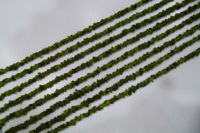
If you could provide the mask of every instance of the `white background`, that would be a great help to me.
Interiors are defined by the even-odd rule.
[[[197,57],[157,80],[152,84],[139,90],[135,94],[112,105],[84,120],[78,123],[75,127],[70,127],[62,132],[75,133],[135,133],[200,133],[200,99],[199,95],[200,91],[200,84],[199,79],[200,57]],[[73,33],[86,27],[91,24],[116,12],[136,2],[131,0],[64,0],[15,0],[0,0],[0,66],[1,68],[9,65],[22,59],[26,56],[58,41]],[[186,16],[151,35],[113,55],[97,63],[90,68],[84,70],[79,73],[75,74],[70,78],[57,84],[53,87],[38,95],[32,99],[21,104],[0,115],[0,119],[17,109],[22,108],[42,97],[48,93],[53,93],[56,88],[60,88],[71,81],[92,71],[97,67],[121,55],[126,51],[145,41],[149,40],[154,36],[161,33],[186,19],[190,16],[200,11],[199,9],[193,13]],[[29,92],[35,88],[40,84],[43,84],[51,80],[56,76],[68,71],[107,49],[120,43],[157,23],[153,23],[103,48],[65,68],[26,88],[21,92],[6,98],[0,102],[1,107],[11,99],[14,99],[25,93]],[[73,53],[63,57],[47,66],[40,69],[35,72],[7,85],[0,89],[0,93],[4,92],[34,76],[39,72],[45,71],[48,68],[86,49],[107,38],[120,32],[123,28],[127,28],[136,23],[157,13],[162,10],[158,10],[133,22],[98,40],[84,47]],[[90,94],[85,96],[58,110],[47,117],[24,130],[19,132],[26,132],[35,128],[42,122],[49,120],[63,111],[72,105],[76,105],[81,101],[95,94],[99,91],[113,84],[130,73],[135,72],[139,68],[158,58],[168,52],[172,47],[156,56],[119,76],[111,80]],[[132,81],[120,87],[119,91],[115,92],[90,106],[97,105],[116,94],[148,77],[149,75],[154,73],[168,65],[180,57],[185,55],[199,47],[199,42],[170,59],[154,70],[139,77],[136,81]],[[76,87],[76,89],[81,89],[82,86],[89,85],[97,79],[101,78],[127,63],[140,56],[144,53],[183,32],[199,22],[198,20],[164,39],[149,49],[139,53],[132,57],[116,65],[112,68],[100,74],[96,77]],[[160,1],[154,1],[119,19],[112,22],[87,35],[80,38],[59,49],[32,62],[19,69],[18,72],[44,59],[50,55],[54,55],[55,53],[80,41],[86,36],[90,36],[97,32],[101,31],[105,28],[131,15],[135,12],[141,11],[145,8],[150,6]],[[3,131],[24,121],[32,115],[37,114],[63,98],[74,90],[74,88],[44,105],[36,109],[29,112],[26,116],[14,119],[7,123],[2,130]],[[177,43],[177,46],[199,34],[199,31],[193,35],[184,39]],[[76,115],[88,110],[84,109],[65,120],[65,122],[71,119]],[[0,77],[0,80],[13,74],[17,72],[11,72]],[[162,8],[165,9],[180,0],[176,0]],[[171,14],[172,15],[187,8],[186,7]],[[54,124],[54,128],[64,122]],[[194,2],[189,5],[193,5],[199,1]]]

